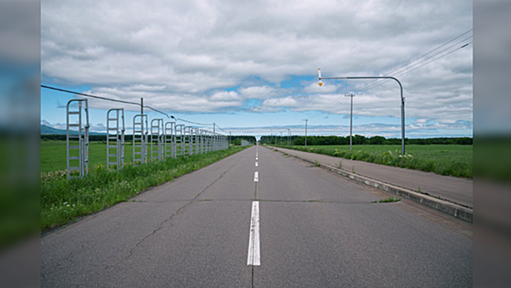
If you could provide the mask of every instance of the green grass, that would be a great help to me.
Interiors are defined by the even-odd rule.
[[[373,201],[373,203],[389,203],[398,202],[402,199],[396,197],[395,199],[392,195],[391,197],[390,197],[376,201]]]
[[[47,172],[51,172],[65,170],[67,169],[66,156],[66,141],[50,140],[48,141],[41,141],[40,151],[41,153],[41,158],[40,165],[42,173]],[[106,141],[95,141],[93,142],[89,142],[89,167],[92,168],[99,164],[106,165]],[[133,147],[131,141],[125,142],[125,157],[124,162],[127,164],[132,163],[133,159]],[[150,151],[148,151],[148,157],[150,157]]]
[[[50,172],[64,170],[67,168],[66,159],[66,141],[41,141],[40,152],[41,150],[41,172]],[[106,142],[89,142],[89,167],[94,167],[98,164],[106,165]],[[133,156],[132,143],[125,143],[125,163],[131,163]]]
[[[348,159],[357,160],[386,165],[430,172],[443,175],[473,179],[473,146],[469,145],[406,145],[406,156],[401,156],[401,145],[354,145],[351,152],[348,145],[333,145],[331,146],[292,146],[284,146],[282,147],[298,150],[340,157]]]
[[[90,154],[95,164],[86,177],[67,181],[65,172],[58,161],[46,161],[46,171],[57,168],[56,172],[41,173],[41,232],[70,222],[78,217],[100,211],[117,203],[126,201],[150,187],[162,184],[175,178],[199,169],[240,151],[248,147],[230,147],[229,149],[197,155],[179,157],[165,161],[151,163],[134,167],[129,164],[119,171],[109,172],[101,161],[99,155],[96,159],[92,157],[92,152],[101,150],[100,143],[91,145]],[[62,151],[60,145],[41,145],[41,158],[49,159],[48,155],[43,155],[44,150],[56,155],[58,151]],[[65,163],[65,144],[64,146],[64,165]]]

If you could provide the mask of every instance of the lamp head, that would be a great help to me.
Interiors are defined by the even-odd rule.
[[[318,77],[319,81],[318,84],[320,87],[324,84],[323,83],[321,79],[322,78],[321,75],[321,70],[322,69],[318,68]]]

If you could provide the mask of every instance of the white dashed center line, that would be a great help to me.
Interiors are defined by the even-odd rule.
[[[255,162],[255,167],[258,167],[258,162]]]
[[[258,182],[259,178],[258,171],[255,171],[254,176],[254,182]]]
[[[259,225],[259,201],[254,201],[252,205],[251,219],[250,228],[249,245],[248,252],[247,265],[260,266],[260,248]]]

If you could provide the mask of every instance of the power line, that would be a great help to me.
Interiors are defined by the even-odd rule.
[[[387,72],[386,75],[390,75],[392,72],[397,71],[410,65],[414,62],[425,56],[426,56],[431,53],[454,41],[473,31],[473,29],[469,29],[469,30],[448,41],[437,47],[422,55],[411,60],[406,64],[404,64]],[[371,85],[378,82],[382,82],[381,80],[376,80],[362,86],[362,87]],[[466,40],[473,36],[471,36],[465,39]],[[388,80],[384,80],[383,82],[384,82]],[[461,42],[465,40],[460,41]]]
[[[226,133],[230,133],[227,131],[226,131],[220,127],[215,123],[214,125],[219,129],[224,132]]]
[[[121,103],[134,105],[141,106],[141,104],[140,103],[122,100],[108,98],[90,94],[69,90],[64,89],[50,86],[41,84],[41,87],[44,88],[57,91],[88,97],[103,100]],[[154,111],[165,115],[169,118],[175,119],[176,121],[180,121],[192,124],[204,126],[208,126],[212,124],[208,123],[199,123],[187,120],[180,118],[176,118],[173,116],[149,106],[143,105],[143,107],[150,109]],[[223,131],[225,132],[226,131],[217,126],[219,128]]]
[[[394,77],[401,76],[402,76],[413,71],[431,63],[452,53],[463,48],[464,48],[473,43],[472,41],[461,46],[454,50],[450,51],[423,64],[416,67],[411,66],[404,70],[399,73],[395,74]],[[373,88],[382,84],[389,80],[388,79],[384,79],[386,80],[377,81],[367,84],[359,88],[353,90],[359,92]],[[448,49],[452,48],[452,46],[439,52],[426,59],[430,59],[438,54],[443,52]],[[331,104],[331,108],[333,108],[339,105],[341,103],[335,104],[335,102]],[[422,63],[423,61],[422,59],[422,61],[421,61],[415,64]],[[467,38],[468,39],[474,36],[471,36]],[[459,42],[455,44],[455,45],[460,43]],[[461,41],[465,41],[466,39],[465,39]]]
[[[409,70],[415,66],[440,54],[473,37],[474,36],[470,36],[465,38],[434,54],[415,63],[412,63],[419,59],[433,52],[466,34],[472,30],[472,29],[459,36],[447,42],[415,59],[407,64],[401,66],[386,73],[385,75],[390,76],[391,72],[400,71],[397,73],[393,74],[394,76],[403,75],[405,71]],[[354,90],[356,91],[362,91],[382,84],[389,80],[377,80],[372,82],[365,84]],[[447,55],[453,52],[448,52]],[[456,49],[455,51],[460,49]],[[421,67],[425,65],[421,65]]]
[[[133,102],[121,100],[113,99],[108,98],[94,95],[78,92],[64,89],[60,88],[53,87],[41,84],[41,87],[44,88],[58,91],[67,93],[80,95],[88,97],[100,99],[110,101],[123,103],[128,104],[132,104],[140,106],[140,103]]]
[[[173,119],[184,122],[197,125],[206,126],[211,125],[211,123],[206,124],[204,123],[199,123],[187,120],[180,118],[176,118],[172,117]]]
[[[443,44],[428,52],[422,55],[411,60],[406,64],[404,64],[394,69],[387,72],[386,74],[388,75],[393,72],[411,64],[412,63],[417,60],[435,51],[459,38],[460,38],[465,35],[474,30],[472,29],[469,30]]]
[[[419,68],[431,63],[456,51],[461,49],[467,46],[472,42],[465,44],[438,57],[434,58],[436,56],[473,37],[474,36],[470,36],[452,45],[447,48],[440,51],[420,61],[393,75],[395,77],[404,75]],[[385,83],[388,79],[380,81],[376,81],[362,86],[362,87],[355,89],[355,91],[361,91],[370,89]],[[432,57],[434,59],[425,63],[424,61],[431,59]],[[423,63],[422,65],[416,66],[416,65]]]
[[[448,50],[473,37],[474,36],[469,36],[432,55],[426,58],[420,59],[432,53],[454,41],[473,31],[473,29],[469,29],[469,30],[461,34],[437,47],[422,55],[411,60],[406,64],[402,65],[387,72],[385,75],[391,75],[389,74],[396,71],[403,70],[393,76],[401,76],[406,74],[431,63],[454,52],[467,46],[473,42],[467,43],[456,49],[448,52],[438,57],[432,58]],[[358,92],[370,89],[385,83],[388,79],[386,80],[377,80],[363,85],[358,88],[354,89],[354,91]],[[330,108],[334,108],[343,103],[346,98],[342,97],[340,97],[329,105]],[[321,116],[317,111],[318,115],[311,118],[311,119]],[[434,59],[425,63],[423,62],[433,58]],[[419,62],[413,63],[418,60],[421,59]],[[422,65],[418,65],[422,63]]]
[[[461,46],[454,50],[448,52],[438,57],[432,59],[432,60],[422,64],[422,65],[415,67],[411,66],[397,74],[394,75],[395,77],[404,75],[418,69],[435,61],[448,55],[469,45],[474,42],[470,42]],[[357,89],[353,90],[358,92],[370,89],[380,85],[384,83],[389,80],[385,80],[377,82],[371,82],[373,83],[364,87]],[[427,59],[431,59],[431,57],[435,56],[444,51],[446,50],[440,51],[442,52],[437,53],[432,56],[427,58]],[[331,109],[339,105],[337,104],[332,104]],[[422,63],[424,61],[422,61],[418,63]],[[452,46],[448,48],[448,49],[453,47]],[[467,37],[469,38],[473,37],[471,36],[472,37]],[[464,41],[466,40],[461,40]],[[414,69],[409,69],[412,68]]]
[[[462,40],[461,40],[454,44],[420,61],[416,63],[397,73],[397,75],[401,75],[408,70],[409,70],[415,66],[428,60],[456,46],[464,42],[473,37],[474,36],[470,36],[466,38]],[[457,50],[459,50],[459,48],[463,48],[467,46],[468,45],[464,45],[450,52],[447,52],[447,54],[440,56],[443,57]],[[429,63],[433,62],[431,61],[432,62],[427,62]],[[387,75],[389,75],[388,72]]]
[[[93,98],[109,101],[127,104],[138,105],[136,106],[141,106],[141,104],[139,103],[129,101],[114,99],[88,94],[60,88],[45,85],[41,84],[41,87],[44,88],[57,91],[88,97]],[[173,118],[173,117],[166,113],[151,107],[143,105],[143,107],[147,108],[154,111],[165,115],[169,118]]]
[[[456,49],[449,52],[434,59],[424,64],[414,68],[414,69],[407,71],[405,72],[407,73],[397,75],[397,76],[401,76],[408,73],[413,71],[424,66],[433,62],[450,54],[456,51],[466,47],[471,44],[473,43],[473,41],[468,43],[467,43]]]

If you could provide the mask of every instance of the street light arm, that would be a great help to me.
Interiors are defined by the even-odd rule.
[[[401,117],[402,151],[402,155],[405,155],[405,110],[404,112],[405,101],[403,95],[403,88],[401,83],[397,78],[390,76],[359,76],[337,77],[321,77],[321,73],[319,68],[318,71],[319,85],[322,86],[322,79],[331,79],[340,80],[345,79],[343,80],[356,79],[391,79],[395,81],[399,84],[400,89],[401,103]]]
[[[320,81],[322,79],[336,79],[340,80],[345,79],[343,80],[352,79],[391,79],[395,81],[399,84],[401,91],[402,89],[402,85],[400,81],[396,78],[391,76],[350,76],[346,77],[319,77]]]

